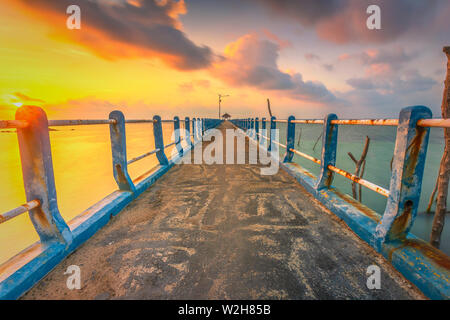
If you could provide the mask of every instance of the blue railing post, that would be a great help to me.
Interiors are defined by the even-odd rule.
[[[268,137],[267,131],[266,128],[266,118],[263,117],[261,120],[261,132],[262,136]],[[263,137],[261,137],[260,142],[262,144],[266,143],[268,140]]]
[[[275,123],[276,117],[272,116],[270,122],[269,142],[268,151],[270,151],[272,150],[272,140],[273,136],[272,134],[276,128],[276,121]]]
[[[183,148],[181,144],[180,124],[179,118],[180,117],[176,116],[174,118],[174,132],[175,142],[176,148],[179,154],[179,156],[182,156],[183,154]]]
[[[197,141],[196,136],[196,118],[192,118],[192,134],[193,138],[192,138],[194,145]]]
[[[320,190],[324,188],[327,188],[331,185],[333,177],[333,172],[328,169],[329,165],[335,166],[336,162],[336,156],[338,133],[338,126],[331,123],[331,121],[337,119],[337,114],[330,114],[325,117],[323,126],[322,143],[321,167],[315,187],[316,190]]]
[[[192,146],[192,142],[190,134],[190,119],[189,117],[185,117],[185,140],[187,144],[188,147]]]
[[[257,140],[258,142],[259,138],[259,119],[257,116],[255,119],[255,140]]]
[[[114,124],[110,124],[110,135],[112,155],[113,169],[114,177],[119,188],[119,190],[135,192],[136,190],[131,178],[128,173],[126,143],[125,120],[123,113],[120,111],[112,111],[109,115],[109,119],[113,119],[117,122]]]
[[[161,117],[157,115],[156,114],[153,118],[153,130],[155,142],[155,148],[160,150],[156,153],[156,155],[160,164],[164,166],[169,164],[169,163],[164,151],[163,131],[162,128]]]
[[[255,123],[254,118],[251,118],[251,126],[250,135],[253,139],[254,137]]]
[[[380,251],[383,243],[396,240],[403,239],[411,228],[416,217],[419,203],[427,149],[429,137],[429,128],[421,127],[416,126],[418,119],[427,119],[432,117],[432,112],[427,107],[421,106],[403,108],[400,113],[396,139],[390,184],[390,191],[385,211],[381,221],[377,226],[374,239],[377,250]]]
[[[55,241],[69,245],[72,241],[72,234],[69,228],[60,214],[58,207],[57,200],[53,167],[47,117],[45,113],[41,108],[33,106],[22,106],[16,112],[15,119],[28,121],[28,126],[25,128],[18,128],[17,131],[22,168],[24,186],[27,202],[34,200],[40,200],[40,206],[30,211],[29,216],[43,244]]]
[[[294,149],[295,137],[295,123],[291,122],[296,119],[295,118],[295,117],[291,115],[288,119],[286,131],[286,152],[284,157],[283,162],[292,162],[293,157],[294,153],[289,149]]]

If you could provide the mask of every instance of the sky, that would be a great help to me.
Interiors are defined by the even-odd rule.
[[[403,106],[424,105],[431,108],[435,117],[439,117],[447,61],[441,47],[450,45],[450,2],[446,0],[318,0],[314,1],[288,0],[83,0],[2,0],[0,6],[0,119],[13,119],[18,105],[40,105],[51,119],[104,119],[111,110],[122,110],[127,118],[151,118],[155,113],[165,118],[177,116],[216,117],[218,113],[218,94],[229,94],[222,102],[222,111],[236,117],[268,117],[266,99],[270,97],[272,112],[279,118],[286,118],[291,114],[298,118],[322,118],[328,113],[335,113],[342,118],[383,118],[396,117]],[[369,30],[366,25],[367,6],[377,4],[381,11],[381,30]],[[81,10],[81,29],[68,29],[65,24],[70,15],[65,12],[70,5],[78,5]]]

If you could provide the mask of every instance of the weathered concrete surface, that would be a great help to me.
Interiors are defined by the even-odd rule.
[[[356,236],[337,218],[318,203],[292,178],[281,169],[275,176],[261,176],[257,165],[180,165],[175,167],[81,247],[65,260],[23,298],[27,299],[422,299],[423,295],[390,266],[373,250]],[[78,265],[81,269],[82,289],[78,290],[67,290],[65,271],[69,265]],[[373,264],[381,266],[381,290],[368,290],[366,268]],[[227,122],[220,126],[222,130],[232,125]]]

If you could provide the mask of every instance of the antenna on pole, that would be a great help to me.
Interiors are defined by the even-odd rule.
[[[219,110],[218,119],[222,118],[221,117],[221,105],[222,99],[223,97],[227,97],[231,96],[227,94],[228,95],[218,94],[219,99],[218,103],[219,101]]]

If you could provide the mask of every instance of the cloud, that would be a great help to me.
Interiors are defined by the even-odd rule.
[[[347,100],[353,105],[357,105],[360,110],[367,109],[384,117],[388,114],[396,115],[402,107],[413,105],[427,105],[435,110],[439,105],[439,99],[440,95],[435,93],[440,90],[439,83],[433,79],[422,75],[416,70],[413,69],[391,75],[380,75],[374,76],[368,75],[363,77],[347,79],[347,83],[353,88],[347,92],[338,94],[338,97]]]
[[[193,80],[195,81],[188,82],[184,82],[180,84],[178,86],[181,91],[186,92],[191,92],[195,90],[198,87],[205,89],[211,88],[210,87],[210,81],[208,80]]]
[[[30,97],[24,94],[19,92],[15,92],[13,95],[19,99],[16,100],[23,102],[38,102],[43,103],[46,102],[40,99]]]
[[[185,70],[207,68],[213,61],[214,55],[211,49],[205,46],[199,46],[192,42],[181,29],[181,24],[177,17],[186,13],[184,0],[119,0],[111,1],[99,0],[95,1],[89,0],[35,0],[31,1],[21,0],[19,2],[34,14],[46,18],[49,22],[61,24],[54,29],[60,36],[65,37],[88,48],[99,56],[110,59],[133,57],[157,57],[174,68]],[[81,9],[81,30],[69,30],[65,28],[67,16],[66,11],[68,5],[78,5]]]
[[[263,90],[269,90],[274,91],[294,99],[305,101],[320,103],[334,102],[336,98],[321,82],[305,81],[300,73],[287,73],[280,70],[277,64],[280,49],[280,45],[266,39],[263,39],[256,34],[248,34],[241,37],[226,47],[224,57],[222,61],[215,63],[211,71],[213,75],[221,79],[228,84],[235,87],[248,86]]]
[[[355,89],[360,90],[381,90],[397,94],[404,94],[413,92],[428,91],[438,82],[433,79],[421,75],[418,71],[413,69],[414,70],[408,70],[401,75],[385,77],[376,77],[354,78],[348,79],[346,82]]]
[[[335,43],[348,43],[352,42],[367,43],[377,43],[391,41],[407,33],[416,34],[430,28],[422,28],[431,25],[443,7],[448,9],[449,5],[447,0],[373,0],[369,2],[358,0],[323,0],[309,1],[287,0],[282,1],[276,0],[253,0],[264,4],[276,14],[291,18],[306,27],[314,28],[320,37]],[[382,30],[369,30],[366,26],[366,21],[369,16],[366,12],[367,7],[372,4],[380,5]]]
[[[330,72],[334,70],[334,66],[331,64],[323,64],[322,66],[325,70],[330,71]]]
[[[344,54],[339,57],[339,62],[341,63],[347,61],[355,62],[365,66],[365,71],[367,75],[377,76],[380,75],[386,75],[395,76],[397,72],[401,70],[411,61],[419,55],[416,53],[409,53],[400,47],[389,49],[389,50],[384,49],[380,50],[376,49],[369,49],[363,52],[354,54]]]
[[[309,53],[305,54],[305,56],[306,60],[311,61],[320,60],[320,57],[316,54],[312,53]]]

